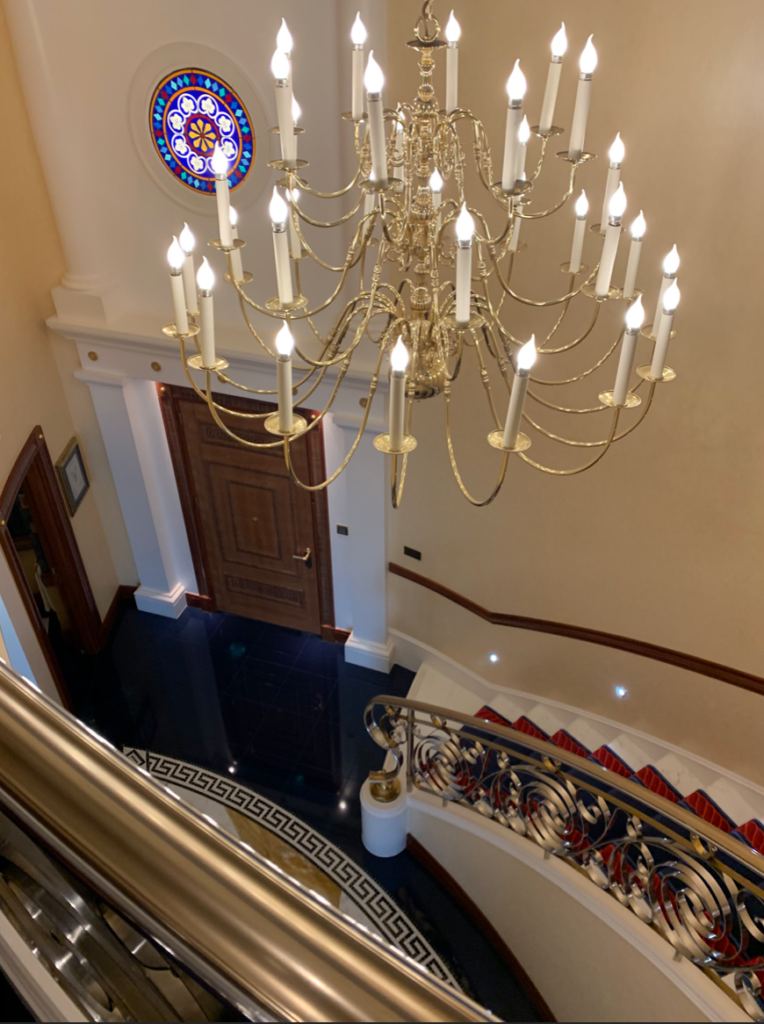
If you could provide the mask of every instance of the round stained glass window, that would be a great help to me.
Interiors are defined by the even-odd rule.
[[[150,128],[154,147],[167,168],[180,182],[196,192],[215,194],[215,177],[210,165],[216,142],[220,145],[229,162],[229,187],[233,190],[243,182],[251,169],[255,154],[255,140],[250,116],[236,92],[220,77],[198,68],[186,68],[165,77],[154,90],[150,106]]]

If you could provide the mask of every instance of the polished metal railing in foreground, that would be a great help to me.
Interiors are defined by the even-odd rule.
[[[386,772],[373,773],[372,789],[384,800],[394,791],[402,764],[410,791],[413,787],[472,810],[531,841],[584,872],[595,885],[607,891],[671,944],[677,956],[686,958],[710,975],[756,1021],[764,1020],[764,858],[741,841],[711,825],[693,813],[590,760],[513,729],[428,704],[390,696],[379,696],[366,707],[366,727],[373,739],[394,756],[396,764]]]
[[[35,927],[49,919],[41,940],[57,943],[61,959],[77,957],[76,936],[95,935],[100,921],[135,954],[135,963],[154,965],[156,973],[170,962],[197,984],[196,1006],[204,1004],[204,989],[251,1020],[467,1021],[491,1019],[489,1014],[356,925],[201,816],[0,662],[0,808],[10,820],[11,834],[0,825],[0,904],[11,921],[26,913]],[[199,1016],[173,1017],[172,1002],[158,982],[152,995],[157,1014],[136,1019],[205,1019]],[[95,969],[104,956],[128,978],[130,969],[118,949],[94,954]],[[86,884],[99,899],[83,909],[80,887]],[[28,839],[54,859],[47,865],[26,847]],[[81,978],[67,989],[75,1000],[88,980]],[[72,890],[63,902],[54,890],[58,886]],[[98,984],[108,987],[107,969],[102,967]],[[88,1016],[99,1019],[83,998],[80,1002]],[[143,982],[133,971],[132,982],[139,990]],[[117,1012],[104,1019],[123,1019]]]

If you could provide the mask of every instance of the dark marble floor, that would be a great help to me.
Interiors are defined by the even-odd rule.
[[[396,665],[389,676],[345,663],[343,648],[310,635],[225,614],[211,614],[188,608],[176,622],[129,609],[122,613],[106,653],[66,667],[78,716],[119,748],[127,743],[227,773],[298,814],[362,865],[393,896],[451,966],[468,993],[505,1020],[539,1020],[537,1013],[511,972],[469,918],[408,851],[388,860],[370,856],[361,845],[359,790],[370,770],[381,766],[385,753],[366,735],[362,714],[369,699],[383,693],[405,696],[414,674]]]

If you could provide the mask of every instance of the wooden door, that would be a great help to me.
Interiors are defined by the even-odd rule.
[[[328,525],[325,492],[315,495],[296,486],[288,475],[281,446],[265,449],[246,449],[232,439],[215,423],[206,404],[188,389],[163,386],[160,390],[183,503],[193,547],[197,545],[197,574],[203,577],[199,582],[219,610],[321,635],[321,625],[332,623]],[[323,477],[322,438],[318,430],[291,446],[295,474],[307,484]],[[232,429],[247,440],[261,443],[275,440],[262,426],[262,420],[228,419]],[[260,402],[224,397],[220,402],[238,411],[275,412],[275,406]]]

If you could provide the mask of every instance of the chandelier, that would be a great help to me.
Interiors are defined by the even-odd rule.
[[[566,192],[547,209],[536,209],[534,196],[552,141],[564,131],[552,123],[567,42],[564,25],[554,37],[540,124],[530,128],[523,107],[527,83],[517,60],[507,83],[508,104],[501,180],[496,180],[483,122],[458,104],[458,43],[461,31],[452,11],[444,36],[427,0],[409,45],[419,54],[420,81],[416,100],[389,108],[383,105],[384,76],[371,51],[365,59],[366,31],[358,15],[352,29],[352,111],[342,115],[354,132],[357,167],[351,183],[333,193],[314,190],[297,155],[299,110],[292,95],[292,37],[283,21],[272,60],[282,158],[269,165],[282,174],[269,205],[279,295],[262,303],[247,294],[252,275],[244,271],[235,211],[229,204],[228,159],[218,144],[208,159],[215,179],[220,238],[208,243],[226,256],[225,280],[236,290],[241,312],[254,341],[277,363],[277,390],[251,389],[226,375],[227,361],[216,356],[212,291],[215,277],[206,257],[196,274],[191,233],[186,226],[168,253],[176,321],[163,332],[179,341],[184,369],[194,390],[203,398],[220,429],[248,449],[281,446],[293,483],[308,491],[325,489],[348,466],[366,428],[381,373],[390,370],[389,431],[374,438],[376,449],[391,456],[392,506],[401,501],[408,457],[417,445],[411,426],[417,401],[443,396],[449,459],[460,490],[474,506],[488,505],[501,490],[511,454],[543,473],[569,477],[595,465],[614,443],[633,431],[650,409],[656,385],[676,378],[665,362],[679,296],[676,247],[667,255],[653,323],[647,325],[636,281],[645,226],[642,212],[631,225],[628,263],[622,288],[612,282],[626,205],[621,169],[625,150],[619,134],[610,149],[601,223],[590,226],[602,254],[591,270],[581,262],[590,206],[583,190],[575,202],[570,259],[561,265],[566,292],[542,302],[521,295],[511,286],[514,263],[527,246],[520,236],[523,225],[569,208],[579,169],[595,156],[585,150],[585,135],[597,55],[590,36],[583,50],[568,148],[555,155],[570,166]],[[297,478],[290,455],[290,444],[317,427],[330,410],[361,343],[376,347],[376,361],[358,434],[343,462],[325,481],[311,486]],[[473,498],[461,478],[452,444],[451,393],[470,363],[479,373],[494,426],[486,441],[502,455],[497,482],[486,499]],[[551,358],[577,348],[593,335],[603,303],[628,304],[615,340],[606,342],[604,354],[574,376],[550,380]],[[558,385],[582,384],[618,350],[619,354],[613,389],[600,393],[597,404],[574,408],[549,399]],[[568,416],[606,414],[610,425],[600,440],[577,440],[554,433],[535,419],[547,410]],[[577,467],[556,469],[530,458],[531,439],[522,426],[557,443],[587,450],[587,460]],[[305,236],[304,228],[339,229],[349,221],[356,225],[342,265],[325,262]],[[212,393],[212,378],[252,395],[278,397],[278,413],[248,413],[227,409]],[[512,306],[556,311],[555,323],[539,343],[512,334]],[[332,294],[312,303],[302,293],[300,267],[304,258],[339,276]],[[352,196],[353,209],[333,221],[314,220],[300,206],[302,193],[325,201]],[[221,417],[262,421],[275,441],[259,443],[240,437]],[[333,384],[327,405],[308,422],[293,410],[307,402],[325,378]],[[471,147],[482,201],[501,212],[482,213],[467,194],[466,167]],[[573,305],[588,305],[585,330],[563,342],[566,318]],[[446,56],[446,107],[440,108],[432,81],[439,49]],[[653,344],[651,361],[639,366],[631,386],[639,335]],[[325,334],[316,325],[316,316],[330,307],[338,310]],[[530,137],[539,139],[536,167],[525,166]],[[507,399],[494,396],[489,366]],[[263,333],[263,317],[280,323],[280,329]],[[532,373],[543,362],[544,377]],[[186,354],[191,338],[197,351]]]

